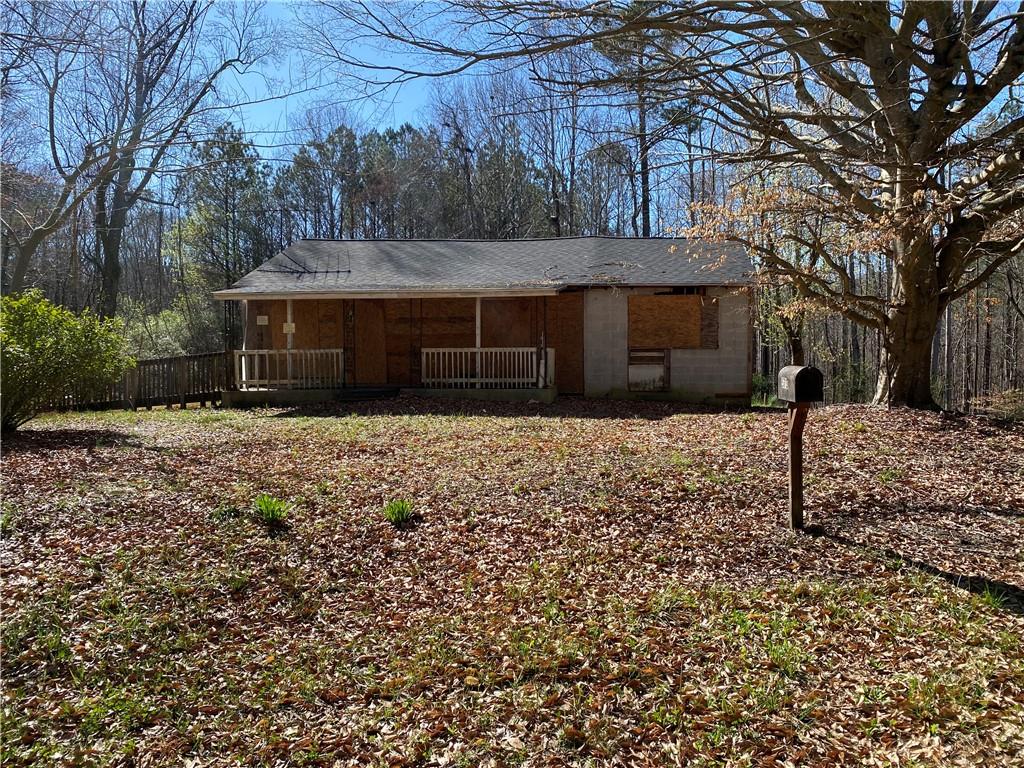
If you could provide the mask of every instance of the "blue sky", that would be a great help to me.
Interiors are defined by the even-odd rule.
[[[241,76],[232,75],[224,84],[230,99],[242,103],[223,117],[244,128],[265,157],[290,156],[292,145],[296,143],[295,130],[301,127],[308,110],[343,109],[350,119],[366,128],[385,128],[406,123],[420,124],[428,119],[427,111],[434,82],[428,79],[414,81],[369,99],[350,82],[320,67],[315,67],[313,77],[306,76],[306,57],[298,45],[284,44],[276,57],[256,70]],[[295,13],[301,11],[301,4],[282,0],[270,0],[265,9],[266,17],[285,31],[296,28]],[[367,49],[361,53],[371,61],[380,61],[380,52]]]

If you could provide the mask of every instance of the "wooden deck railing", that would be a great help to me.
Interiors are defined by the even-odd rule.
[[[546,388],[553,382],[554,349],[548,348],[545,355],[540,356],[536,347],[520,347],[516,348],[423,348],[422,353],[421,381],[425,388],[470,388],[515,389]]]
[[[326,389],[344,386],[344,354],[342,349],[288,350],[273,349],[269,350],[235,350],[234,355],[235,381],[239,390],[310,389]]]
[[[220,392],[233,386],[232,367],[229,363],[229,353],[214,352],[199,354],[138,360],[135,367],[124,374],[120,380],[99,392],[68,392],[61,398],[50,403],[49,407],[56,410],[151,407],[155,405],[177,405],[184,407],[190,403],[212,403],[220,399]]]

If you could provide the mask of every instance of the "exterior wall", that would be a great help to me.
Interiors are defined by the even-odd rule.
[[[707,296],[718,299],[717,348],[672,349],[669,354],[670,393],[630,393],[628,380],[630,339],[629,296],[657,294],[658,289],[597,288],[533,299],[485,299],[481,301],[481,333],[483,346],[533,346],[544,336],[547,346],[555,349],[554,368],[559,393],[581,393],[593,397],[666,397],[690,401],[744,401],[750,398],[752,336],[748,290],[708,289]],[[293,300],[293,349],[346,348],[348,383],[363,385],[419,386],[420,350],[424,347],[473,347],[475,343],[475,299],[304,300]],[[246,347],[250,349],[287,349],[287,337],[282,330],[287,317],[285,300],[250,300],[246,302]],[[256,315],[268,315],[268,326],[257,326]]]
[[[686,400],[749,401],[751,394],[751,366],[752,340],[749,290],[709,289],[708,295],[718,298],[719,311],[718,349],[673,349],[671,355],[671,385],[674,393]]]
[[[585,293],[581,291],[569,291],[542,299],[545,310],[544,324],[546,345],[554,350],[554,365],[556,387],[559,393],[568,394],[584,394],[584,307]]]
[[[605,397],[628,390],[627,378],[628,368],[628,321],[627,298],[633,289],[602,289],[587,289],[584,295],[584,395],[594,397]]]
[[[659,289],[614,289],[595,288],[586,290],[584,344],[585,393],[589,397],[661,397],[697,402],[749,400],[751,381],[751,334],[748,291],[719,288],[708,288],[707,297],[717,298],[719,307],[717,349],[672,349],[669,354],[670,393],[648,393],[630,392],[628,382],[629,360],[629,296],[655,294]]]
[[[337,349],[343,347],[342,326],[342,300],[293,300],[292,320],[295,326],[292,342],[293,349]],[[287,336],[284,332],[284,324],[287,319],[287,300],[247,300],[245,326],[246,330],[245,349],[284,349],[288,347]],[[267,325],[257,326],[257,318],[260,314],[268,318]]]

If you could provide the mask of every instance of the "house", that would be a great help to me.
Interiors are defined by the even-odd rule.
[[[301,240],[288,247],[215,297],[243,302],[244,348],[235,353],[236,402],[281,401],[280,392],[305,392],[285,399],[315,399],[357,388],[411,389],[432,394],[457,393],[461,396],[551,398],[557,393],[604,397],[658,397],[700,402],[749,403],[751,393],[753,269],[744,248],[733,244],[657,238],[578,237],[495,241],[463,240]]]

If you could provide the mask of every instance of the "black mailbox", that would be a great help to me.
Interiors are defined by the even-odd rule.
[[[816,368],[808,366],[786,366],[780,370],[778,382],[778,400],[789,403],[802,403],[819,402],[824,400],[823,383],[823,374]]]

